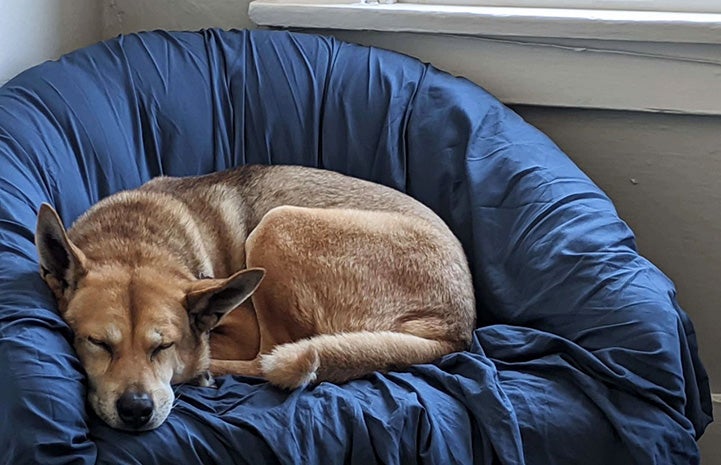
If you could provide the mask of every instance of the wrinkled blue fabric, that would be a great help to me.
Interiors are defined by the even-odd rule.
[[[633,235],[605,194],[547,138],[476,85],[399,54],[340,42],[329,38],[284,32],[210,31],[173,33],[155,32],[124,36],[84,49],[26,71],[0,88],[0,457],[0,463],[85,464],[249,464],[272,463],[429,464],[698,464],[699,452],[695,441],[712,417],[709,388],[691,322],[676,302],[674,284],[637,252]],[[466,249],[475,279],[479,323],[471,349],[401,373],[377,374],[339,386],[328,384],[287,393],[252,378],[220,377],[218,389],[178,386],[178,402],[167,422],[152,433],[132,434],[109,429],[86,407],[84,374],[71,346],[72,337],[39,275],[33,237],[37,210],[42,201],[54,205],[68,225],[98,199],[161,175],[195,175],[249,163],[306,165],[326,168],[392,186],[426,203],[449,224]]]

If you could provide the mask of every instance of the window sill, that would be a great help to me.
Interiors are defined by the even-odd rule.
[[[290,28],[332,35],[342,40],[393,50],[418,58],[450,73],[465,77],[481,85],[506,104],[531,105],[697,115],[721,115],[721,93],[713,91],[721,88],[721,14],[666,13],[514,8],[451,7],[402,3],[391,4],[331,3],[337,0],[256,0],[250,3],[250,17],[257,25]]]
[[[252,21],[262,26],[405,32],[438,33],[478,36],[619,40],[658,42],[720,44],[721,40],[721,14],[707,13],[682,13],[635,11],[534,8],[490,7],[416,4],[418,3],[364,3],[348,1],[308,0],[256,0],[250,3],[249,14]]]

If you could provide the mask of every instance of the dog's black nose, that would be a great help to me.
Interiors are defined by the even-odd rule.
[[[128,390],[116,401],[116,407],[121,420],[128,426],[132,428],[139,428],[146,424],[152,416],[154,405],[150,396],[146,393],[132,390]]]

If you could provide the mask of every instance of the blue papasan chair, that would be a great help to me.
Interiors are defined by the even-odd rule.
[[[636,250],[633,233],[618,216],[610,199],[548,139],[478,86],[403,55],[317,36],[275,31],[206,31],[196,32],[152,32],[124,36],[92,46],[23,72],[0,89],[0,462],[10,464],[386,464],[691,465],[700,463],[697,439],[712,418],[708,379],[698,356],[692,323],[676,302],[674,285]],[[86,377],[71,345],[73,337],[39,274],[33,238],[38,208],[44,201],[54,206],[68,225],[92,204],[114,192],[135,187],[157,175],[193,175],[248,164],[307,164],[386,184],[419,199],[438,213],[462,241],[472,266],[478,303],[478,324],[471,349],[405,371],[374,375],[341,385],[327,383],[287,393],[255,378],[219,377],[217,388],[178,386],[176,405],[166,423],[151,432],[136,434],[109,429],[85,404]]]

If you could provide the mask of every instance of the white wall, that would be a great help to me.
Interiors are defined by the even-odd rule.
[[[64,53],[100,40],[102,31],[101,12],[102,4],[95,0],[3,0],[0,9],[0,86],[24,69],[50,59],[55,59]]]

